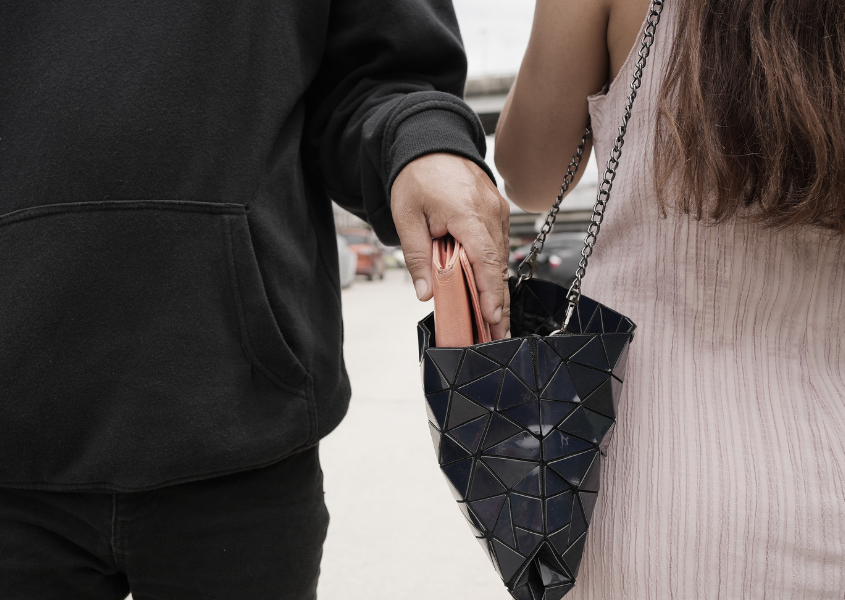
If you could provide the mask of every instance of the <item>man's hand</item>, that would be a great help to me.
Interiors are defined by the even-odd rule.
[[[509,206],[485,172],[470,160],[446,152],[422,156],[408,164],[395,179],[391,192],[392,215],[401,241],[407,267],[412,277],[418,298],[424,302],[432,297],[432,240],[449,233],[462,244],[472,265],[479,292],[482,316],[490,325],[493,340],[510,336],[510,299],[507,285],[509,246]]]

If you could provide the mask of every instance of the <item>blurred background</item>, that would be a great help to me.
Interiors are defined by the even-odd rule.
[[[488,559],[475,540],[440,474],[429,433],[418,367],[416,323],[432,310],[431,303],[418,303],[399,248],[384,248],[362,220],[336,207],[345,325],[345,356],[353,391],[348,417],[320,444],[327,503],[331,516],[318,592],[321,600],[423,600],[506,600],[510,597]],[[465,100],[478,113],[487,133],[487,158],[493,168],[494,133],[498,116],[516,73],[529,38],[535,0],[454,0],[469,61],[469,76]],[[578,187],[565,199],[554,233],[549,236],[538,275],[568,284],[574,272],[596,191],[597,169],[591,156]],[[511,205],[511,268],[519,264],[545,215],[528,214]],[[550,207],[558,190],[549,190]],[[501,178],[497,175],[500,191],[504,194]]]

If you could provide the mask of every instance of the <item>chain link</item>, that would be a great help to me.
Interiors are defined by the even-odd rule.
[[[569,164],[558,194],[537,237],[533,242],[529,253],[517,269],[518,281],[516,285],[517,290],[524,280],[532,279],[536,266],[536,259],[542,251],[547,236],[551,231],[559,211],[562,200],[573,180],[580,164],[587,141],[593,132],[588,121],[585,132],[579,145]],[[522,271],[527,267],[528,271]]]

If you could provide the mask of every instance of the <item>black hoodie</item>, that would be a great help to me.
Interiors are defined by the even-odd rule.
[[[139,490],[266,465],[314,443],[340,423],[351,395],[342,359],[342,327],[336,244],[329,196],[369,221],[384,242],[398,243],[389,208],[389,189],[398,172],[414,157],[445,150],[483,164],[484,136],[478,120],[460,99],[467,66],[450,0],[84,0],[0,2],[0,485],[63,490]]]

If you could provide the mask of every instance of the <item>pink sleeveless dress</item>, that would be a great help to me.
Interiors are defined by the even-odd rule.
[[[566,600],[801,600],[845,600],[845,242],[814,228],[776,232],[738,220],[721,226],[704,225],[682,215],[659,216],[652,185],[651,161],[657,93],[667,66],[677,15],[675,1],[668,1],[632,116],[605,223],[584,281],[584,293],[630,317],[637,324],[615,436],[609,448],[600,495],[577,584]],[[589,98],[598,163],[604,166],[618,128],[640,41],[607,92]]]

